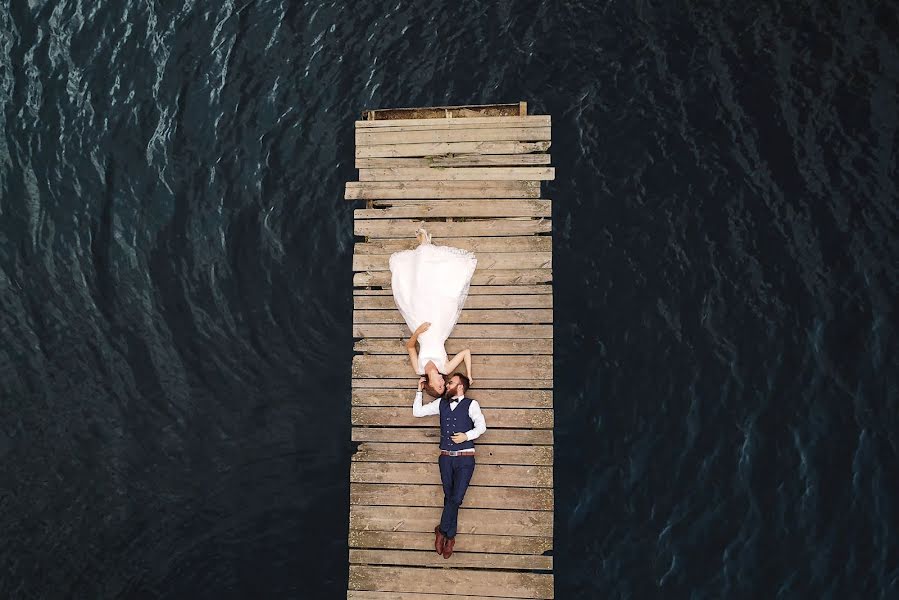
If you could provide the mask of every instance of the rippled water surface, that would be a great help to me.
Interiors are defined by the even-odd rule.
[[[888,3],[740,3],[711,8],[660,2],[366,2],[351,4],[258,0],[211,2],[11,0],[0,7],[0,598],[345,598],[347,571],[352,204],[341,199],[344,182],[354,179],[352,123],[363,108],[528,101],[531,113],[552,114],[555,179],[543,187],[555,205],[556,598],[899,598],[897,359],[897,105],[899,66],[897,10]]]

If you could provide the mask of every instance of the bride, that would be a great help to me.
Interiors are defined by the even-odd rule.
[[[442,396],[445,389],[444,375],[450,375],[463,360],[471,384],[471,353],[469,349],[463,350],[450,359],[443,346],[455,326],[468,294],[471,279],[478,261],[473,253],[459,248],[431,244],[431,237],[423,227],[416,234],[419,244],[415,249],[394,252],[389,259],[392,291],[395,302],[412,334],[405,344],[414,373],[427,377],[423,388],[434,398]]]

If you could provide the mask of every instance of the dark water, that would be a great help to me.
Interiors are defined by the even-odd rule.
[[[899,83],[896,6],[888,3],[738,3],[714,9],[671,3],[422,3],[207,2],[6,0],[0,11],[0,598],[342,598],[346,590],[351,334],[352,204],[341,199],[343,183],[354,179],[352,122],[363,108],[528,101],[532,113],[552,114],[555,180],[544,187],[555,206],[556,392],[556,598],[899,598],[899,396],[897,392],[897,98]]]

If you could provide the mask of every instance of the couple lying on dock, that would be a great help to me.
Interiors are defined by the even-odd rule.
[[[486,423],[477,401],[466,396],[472,382],[471,353],[468,348],[449,358],[445,350],[445,342],[451,333],[463,308],[477,261],[472,252],[452,247],[432,244],[430,234],[423,228],[417,231],[419,245],[414,249],[397,252],[390,256],[391,283],[394,300],[412,334],[406,345],[412,368],[420,377],[412,413],[416,417],[439,415],[441,429],[438,461],[444,493],[444,507],[440,523],[435,528],[435,550],[445,558],[452,556],[457,528],[458,511],[475,468],[475,450],[473,440],[486,431]],[[422,389],[435,399],[427,404],[422,403]],[[466,374],[453,372],[464,362]]]

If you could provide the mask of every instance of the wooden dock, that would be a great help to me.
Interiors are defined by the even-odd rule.
[[[355,159],[360,181],[347,183],[345,198],[366,203],[354,212],[354,355],[352,369],[352,440],[360,443],[350,465],[349,600],[500,600],[504,598],[553,599],[553,325],[551,201],[541,198],[541,181],[555,178],[550,162],[550,115],[527,115],[526,103],[500,105],[370,110],[355,125]],[[415,231],[423,220],[435,243],[473,250],[479,260],[464,310],[446,347],[450,356],[464,348],[472,349],[474,384],[468,395],[481,404],[489,430],[476,441],[476,469],[461,509],[455,551],[448,560],[435,553],[433,528],[439,521],[444,500],[437,463],[438,418],[413,418],[411,408],[417,384],[403,344],[410,334],[390,294],[389,254],[416,246]]]

